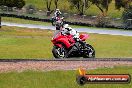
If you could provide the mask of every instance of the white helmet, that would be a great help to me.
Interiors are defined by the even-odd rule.
[[[65,28],[66,30],[71,31],[73,29],[70,27]]]
[[[70,26],[68,24],[64,24],[64,28],[68,28]]]
[[[56,9],[56,11],[59,11],[59,9]]]

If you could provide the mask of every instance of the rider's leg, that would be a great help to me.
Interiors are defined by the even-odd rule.
[[[74,38],[75,41],[80,43],[81,45],[85,46],[85,42],[81,41],[81,39],[79,38]]]

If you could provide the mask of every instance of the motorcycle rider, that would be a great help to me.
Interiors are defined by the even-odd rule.
[[[56,10],[53,17],[52,18],[52,26],[54,21],[55,21],[56,30],[54,34],[54,37],[57,33],[58,35],[58,33],[62,28],[64,23],[63,22],[64,17],[61,17],[62,14],[60,10],[58,9],[56,9]]]
[[[69,34],[73,36],[73,37],[76,41],[80,41],[79,34],[76,30],[68,26],[70,25],[67,24],[66,23],[62,29],[62,34],[65,35]]]
[[[54,14],[54,17],[60,17],[58,16],[62,15],[61,11],[58,9],[57,8]]]
[[[55,36],[63,29],[63,25],[64,25],[62,21],[58,20],[57,22],[56,20],[56,26],[55,24],[56,28],[54,35]]]
[[[63,19],[63,17],[61,18],[62,13],[61,12],[59,9],[56,9],[56,10],[53,17],[52,18],[52,24],[53,26],[53,22],[56,21]]]
[[[74,29],[68,26],[70,25],[66,24],[65,24],[62,29],[61,33],[64,35],[70,35],[68,34],[72,35],[72,36],[76,43],[78,42],[79,44],[75,44],[76,48],[77,46],[79,50],[81,49],[79,45],[80,43],[82,46],[85,46],[85,43],[82,41],[81,40],[79,36],[79,33]],[[66,58],[68,54],[69,55],[72,51],[74,49],[71,49],[66,56]]]

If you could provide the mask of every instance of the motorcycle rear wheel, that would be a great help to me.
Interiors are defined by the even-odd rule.
[[[52,52],[54,57],[58,59],[65,58],[66,54],[66,51],[64,47],[53,46]]]

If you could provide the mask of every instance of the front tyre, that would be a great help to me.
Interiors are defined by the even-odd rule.
[[[84,56],[82,57],[87,58],[95,58],[95,51],[93,47],[91,45],[87,44],[86,44],[85,48],[84,51],[85,49]]]
[[[57,58],[61,58],[59,59],[64,58],[65,58],[66,54],[66,51],[64,47],[53,46],[52,52],[54,57]]]

